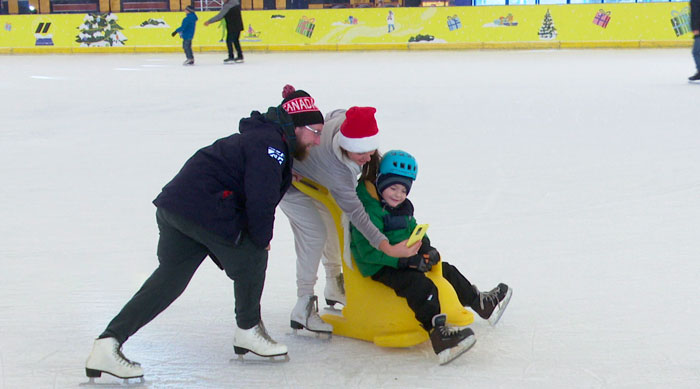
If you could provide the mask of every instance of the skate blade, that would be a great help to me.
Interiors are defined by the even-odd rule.
[[[251,352],[253,356],[246,354],[245,358],[243,354],[238,354],[236,358],[232,358],[228,361],[231,363],[254,364],[259,363],[263,364],[276,363],[283,363],[291,361],[288,354],[270,356],[262,356]]]
[[[301,338],[309,338],[311,337],[305,334],[311,334],[315,335],[315,337],[325,341],[330,341],[332,338],[332,332],[324,331],[317,331],[311,330],[305,327],[300,329],[292,328],[292,333],[287,335],[293,336],[297,336]],[[298,331],[300,330],[304,331],[300,334]]]
[[[504,299],[500,303],[497,308],[489,318],[488,321],[491,326],[495,326],[499,321],[501,317],[509,303],[512,296],[512,288],[509,287],[506,295]]]
[[[476,342],[476,337],[473,335],[468,337],[463,340],[456,346],[446,350],[444,350],[438,354],[439,365],[443,365],[447,364],[463,354],[471,348]]]
[[[145,388],[149,387],[148,383],[143,377],[129,378],[123,378],[112,376],[118,379],[122,380],[122,382],[96,382],[94,377],[89,377],[88,382],[83,382],[78,385],[82,387],[109,388]],[[104,372],[103,373],[111,375],[110,373]]]
[[[334,306],[327,306],[323,308],[324,310],[325,311],[336,314],[341,314],[342,312],[342,308],[337,308],[333,305]]]

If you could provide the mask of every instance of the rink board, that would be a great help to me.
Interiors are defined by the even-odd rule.
[[[245,29],[241,34],[241,45],[248,51],[311,50],[316,51],[361,50],[499,49],[516,48],[685,47],[692,44],[687,3],[647,3],[643,4],[600,4],[507,6],[398,8],[330,9],[243,11]],[[181,51],[182,40],[170,34],[181,24],[184,12],[150,12],[146,13],[0,15],[0,53],[156,52],[161,51]],[[220,22],[205,27],[202,22],[213,16],[216,12],[200,12],[192,48],[199,52],[225,50],[224,40],[225,30]]]

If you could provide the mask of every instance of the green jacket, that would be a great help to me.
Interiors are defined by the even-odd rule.
[[[405,228],[385,232],[384,219],[385,215],[389,215],[389,211],[385,210],[380,201],[374,184],[367,181],[359,183],[356,189],[357,194],[372,222],[387,238],[392,245],[407,239],[411,234],[417,223],[415,219],[412,215],[402,216],[408,219]],[[389,256],[371,246],[367,240],[355,227],[351,225],[351,240],[350,247],[356,264],[363,276],[367,277],[376,274],[383,266],[387,266],[397,268],[398,258]]]

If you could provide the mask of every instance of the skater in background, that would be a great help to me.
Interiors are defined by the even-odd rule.
[[[385,253],[396,257],[409,256],[417,253],[418,247],[406,247],[405,242],[396,242],[392,246],[387,239],[371,222],[355,192],[358,175],[369,166],[377,166],[378,128],[374,115],[377,109],[370,107],[352,107],[348,110],[335,110],[327,115],[320,146],[311,150],[308,159],[294,163],[295,175],[309,179],[327,188],[349,221],[366,236],[371,245]],[[329,211],[323,204],[293,187],[283,197],[280,207],[288,218],[294,235],[296,256],[297,302],[291,314],[290,325],[296,329],[305,328],[313,332],[332,333],[332,326],[322,320],[318,314],[317,301],[314,291],[319,264],[322,257],[326,276],[324,294],[327,305],[346,304],[342,273],[341,253],[335,224]],[[349,228],[346,224],[345,231]]]
[[[700,81],[700,0],[690,0],[691,18],[691,27],[694,38],[694,42],[692,52],[696,68],[696,72],[693,76],[689,77],[689,81]]]
[[[441,364],[447,363],[468,349],[475,342],[474,333],[470,328],[457,329],[446,327],[446,315],[442,313],[438,296],[438,290],[434,283],[424,274],[440,261],[440,255],[425,235],[417,255],[405,257],[396,257],[385,254],[373,247],[359,230],[351,225],[351,250],[358,268],[362,275],[392,288],[398,296],[406,299],[416,318],[430,335],[430,340]],[[381,160],[377,174],[364,177],[357,186],[357,194],[374,225],[385,234],[391,243],[403,241],[409,237],[417,224],[412,203],[407,198],[418,171],[415,158],[405,151],[394,150],[386,153]],[[462,305],[470,308],[493,325],[498,322],[510,299],[512,291],[508,286],[502,283],[489,292],[481,292],[460,273],[457,268],[442,261],[442,275],[453,287]]]
[[[292,182],[293,159],[303,160],[309,149],[319,144],[324,122],[323,116],[308,93],[286,86],[283,103],[264,112],[253,111],[250,117],[241,119],[238,133],[225,137],[196,152],[162,191],[153,202],[157,206],[156,217],[160,235],[157,250],[159,266],[96,340],[86,363],[86,375],[97,378],[104,372],[120,378],[142,377],[144,372],[140,364],[128,360],[121,352],[122,344],[169,306],[183,291],[207,255],[234,281],[236,327],[233,341],[235,353],[241,355],[249,351],[264,357],[287,356],[287,347],[274,341],[267,333],[261,319],[260,304],[273,229],[275,208]]]
[[[239,41],[241,31],[243,31],[243,25],[241,11],[240,0],[227,0],[223,5],[219,13],[204,23],[205,26],[225,18],[227,32],[226,41],[228,56],[223,62],[227,64],[232,63],[239,63],[244,61],[243,53]],[[237,54],[234,58],[233,46],[235,46]]]
[[[194,36],[196,24],[198,18],[193,7],[189,4],[185,9],[186,15],[183,19],[180,27],[179,27],[170,35],[174,36],[179,33],[183,41],[183,49],[186,56],[186,60],[182,65],[194,65],[194,58],[192,50],[192,41]]]

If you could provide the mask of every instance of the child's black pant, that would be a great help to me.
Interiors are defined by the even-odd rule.
[[[415,317],[428,332],[432,329],[432,318],[441,312],[437,286],[422,272],[411,269],[397,269],[386,266],[375,274],[371,278],[393,289],[397,296],[405,298],[410,308],[414,311]],[[462,306],[471,306],[477,296],[470,282],[461,274],[457,268],[443,261],[442,266],[443,277],[452,285]]]

